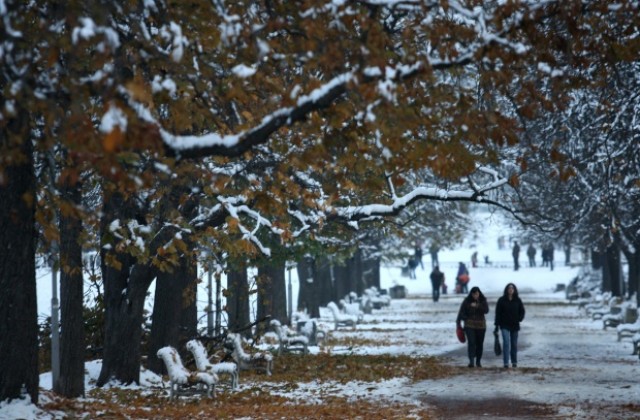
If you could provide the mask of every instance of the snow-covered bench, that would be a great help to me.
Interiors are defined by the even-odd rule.
[[[363,321],[364,313],[360,308],[360,305],[357,303],[347,303],[345,299],[341,299],[339,302],[340,308],[344,313],[351,315],[356,316],[358,323]]]
[[[631,337],[640,332],[640,319],[636,319],[635,323],[627,323],[621,324],[616,327],[618,339],[619,342],[625,337]]]
[[[638,355],[640,359],[640,333],[636,333],[632,336],[633,350],[633,355]]]
[[[326,338],[327,333],[323,330],[318,327],[317,320],[309,318],[307,314],[302,312],[297,312],[292,315],[292,321],[295,326],[298,333],[307,337],[309,341],[309,345],[313,346],[317,345]]]
[[[612,297],[607,304],[597,307],[592,308],[587,311],[593,320],[597,320],[601,319],[606,315],[615,315],[621,313],[622,309],[620,305],[622,302],[622,298],[618,297]]]
[[[371,303],[373,309],[381,309],[382,307],[389,306],[391,301],[390,296],[380,293],[377,288],[373,287],[364,290],[363,300],[368,299]]]
[[[230,362],[211,363],[207,351],[201,342],[197,340],[190,340],[186,345],[187,350],[191,352],[194,358],[198,371],[213,373],[219,377],[224,375],[229,377],[232,389],[236,389],[239,382],[239,371],[236,363]]]
[[[274,319],[270,321],[270,325],[277,336],[279,341],[278,355],[280,355],[284,352],[300,352],[303,354],[308,354],[309,352],[308,348],[309,340],[306,336],[294,333],[292,334],[286,326],[282,326],[280,322]]]
[[[340,327],[350,327],[354,329],[356,328],[357,321],[357,317],[349,314],[342,313],[338,307],[335,302],[329,302],[326,307],[331,311],[335,325],[334,329],[336,330]]]
[[[589,316],[591,316],[591,312],[595,310],[600,310],[609,306],[609,302],[611,301],[611,292],[607,292],[601,293],[595,295],[594,297],[582,300],[578,305],[578,309],[584,309],[584,312]]]
[[[185,395],[206,394],[208,397],[215,396],[215,386],[218,380],[217,376],[213,373],[203,372],[192,372],[185,368],[179,354],[176,349],[170,346],[166,346],[158,350],[157,355],[164,363],[167,369],[170,382],[170,399],[173,399],[180,395]]]
[[[624,302],[620,307],[620,312],[613,314],[607,314],[602,317],[603,323],[603,328],[605,331],[607,327],[617,327],[621,325],[633,324],[637,321],[638,317],[637,308],[633,302]]]
[[[233,333],[229,333],[225,342],[225,347],[231,351],[232,357],[237,364],[240,370],[253,370],[265,372],[267,375],[271,375],[273,360],[273,355],[267,352],[258,352],[251,354],[245,352],[242,345],[242,338],[239,334]]]

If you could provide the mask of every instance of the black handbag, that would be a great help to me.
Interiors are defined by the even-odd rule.
[[[494,351],[496,356],[500,356],[502,354],[502,350],[499,337],[498,330],[497,328],[494,332]]]

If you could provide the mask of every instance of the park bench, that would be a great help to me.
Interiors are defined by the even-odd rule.
[[[306,314],[301,312],[297,312],[292,316],[293,322],[296,326],[296,330],[298,333],[307,337],[309,341],[309,345],[313,346],[317,345],[326,338],[326,332],[318,328],[318,324],[316,319],[310,319]]]
[[[621,325],[634,324],[638,318],[637,308],[634,303],[630,302],[626,302],[620,305],[621,310],[619,313],[611,314],[604,315],[602,318],[603,322],[603,328],[605,331],[607,327],[617,327]]]
[[[389,306],[391,299],[388,295],[380,293],[377,288],[373,287],[364,290],[364,294],[363,298],[366,297],[371,303],[373,309],[381,309],[382,307]]]
[[[597,320],[602,319],[606,315],[612,314],[613,315],[621,313],[622,309],[620,305],[622,304],[622,298],[618,297],[611,297],[607,303],[599,307],[594,307],[590,308],[587,312],[591,316],[593,320]]]
[[[636,320],[632,323],[625,323],[621,324],[616,327],[618,337],[618,341],[620,341],[626,337],[630,337],[640,332],[640,320],[636,318]],[[637,311],[636,314],[637,317]]]
[[[213,373],[203,372],[192,372],[185,368],[179,354],[176,349],[170,346],[166,346],[158,350],[157,357],[163,360],[167,370],[170,382],[170,399],[172,400],[181,395],[187,395],[206,394],[208,397],[215,396],[215,386],[218,380],[217,376]]]
[[[350,327],[355,330],[357,322],[357,317],[349,314],[342,313],[338,307],[335,302],[328,302],[327,307],[332,314],[333,319],[335,327],[333,328],[336,330],[340,327]]]
[[[633,352],[632,355],[638,355],[640,359],[640,332],[636,332],[632,337],[633,348]]]
[[[250,354],[246,353],[242,344],[242,338],[239,334],[233,333],[229,333],[225,342],[226,349],[231,352],[232,357],[240,370],[254,370],[263,372],[271,376],[273,361],[273,355],[267,352],[257,352]]]
[[[187,350],[193,355],[197,370],[201,372],[211,372],[219,377],[224,376],[228,376],[232,389],[236,389],[239,382],[239,373],[237,364],[233,362],[227,362],[211,363],[206,349],[200,341],[196,340],[190,340],[186,345]]]
[[[357,303],[347,303],[345,299],[341,299],[339,302],[340,308],[344,313],[354,316],[356,316],[358,323],[363,321],[364,313],[360,308],[360,305]]]
[[[308,348],[309,340],[306,336],[294,333],[291,333],[287,327],[282,325],[279,321],[274,319],[270,321],[270,326],[274,331],[279,340],[278,355],[280,355],[284,352],[300,352],[303,354],[308,354],[309,352]]]

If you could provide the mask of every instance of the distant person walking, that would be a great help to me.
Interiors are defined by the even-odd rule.
[[[412,279],[416,279],[416,275],[415,271],[417,267],[418,263],[415,259],[415,258],[412,257],[408,259],[408,266],[409,278]]]
[[[422,261],[423,253],[421,245],[418,243],[415,244],[414,254],[414,258],[424,271],[424,266]]]
[[[468,354],[469,362],[468,367],[482,367],[481,362],[483,351],[484,340],[486,331],[486,323],[485,316],[489,311],[488,302],[478,287],[473,287],[468,295],[463,301],[460,307],[456,321],[457,325],[464,323],[464,329],[468,345]]]
[[[440,295],[440,289],[444,282],[444,273],[439,270],[439,266],[435,266],[433,270],[430,275],[430,277],[432,288],[432,296],[434,302],[438,302]]]
[[[456,293],[468,293],[468,284],[470,280],[469,272],[466,266],[463,262],[459,263],[458,271],[456,277]]]
[[[439,265],[439,261],[438,256],[439,248],[436,244],[432,244],[429,250],[431,258],[432,265],[432,269]]]
[[[504,290],[503,296],[498,299],[495,312],[495,329],[501,331],[503,343],[503,356],[504,368],[509,368],[509,361],[511,361],[511,366],[515,368],[518,363],[517,353],[518,335],[520,328],[520,324],[523,320],[525,315],[525,309],[523,303],[519,297],[517,287],[512,283],[508,283]]]
[[[537,250],[531,243],[527,249],[527,254],[529,261],[529,267],[536,267],[535,257]]]
[[[472,269],[477,267],[478,259],[478,253],[476,250],[471,256]]]
[[[547,257],[551,272],[552,271],[554,270],[554,247],[552,243],[549,243],[547,247]]]
[[[517,241],[514,241],[514,245],[512,250],[512,254],[514,262],[514,271],[518,271],[519,269],[519,261],[520,247]]]

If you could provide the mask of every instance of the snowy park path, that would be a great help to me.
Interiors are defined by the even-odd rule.
[[[445,354],[453,365],[469,370],[461,375],[441,380],[427,381],[414,385],[425,392],[419,400],[432,406],[441,418],[471,419],[476,418],[570,418],[574,419],[607,418],[639,418],[640,410],[640,365],[637,356],[631,356],[632,347],[630,342],[617,343],[615,330],[602,330],[602,321],[593,321],[578,310],[577,306],[564,303],[533,302],[527,305],[527,314],[520,337],[519,368],[506,370],[502,367],[502,358],[493,354],[492,316],[490,312],[482,368],[467,368],[466,345],[461,345],[456,349]],[[489,301],[496,301],[498,296],[489,296]]]

